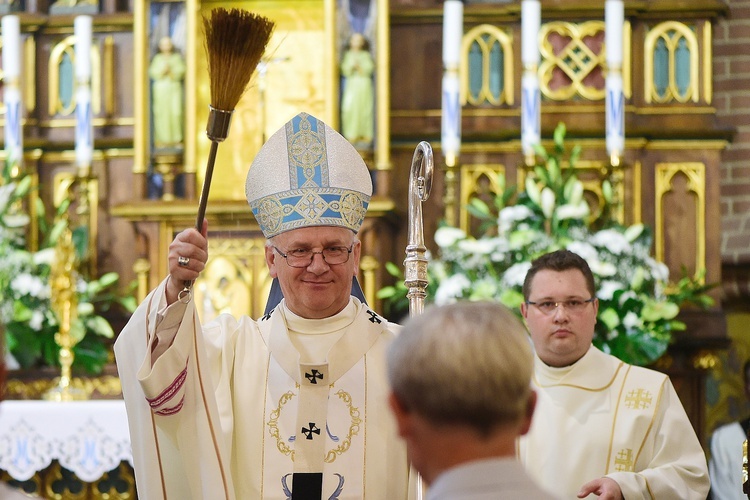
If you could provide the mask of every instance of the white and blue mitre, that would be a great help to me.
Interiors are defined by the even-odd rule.
[[[300,113],[275,132],[263,146],[255,158],[249,170],[246,183],[246,198],[265,237],[270,238],[288,230],[313,226],[338,226],[348,228],[356,233],[362,225],[372,192],[372,183],[368,168],[359,153],[344,137],[320,120],[306,113]]]

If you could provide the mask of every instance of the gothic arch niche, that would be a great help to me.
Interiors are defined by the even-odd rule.
[[[683,266],[689,276],[693,276],[697,271],[706,267],[705,229],[705,165],[701,163],[664,163],[656,165],[655,242],[655,256],[657,260],[667,263],[673,280],[679,279],[683,272]]]

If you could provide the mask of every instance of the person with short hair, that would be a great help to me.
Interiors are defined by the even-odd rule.
[[[428,485],[427,500],[548,499],[553,497],[535,485],[516,458],[516,438],[527,431],[530,426],[536,398],[531,386],[532,352],[524,326],[512,312],[500,304],[487,302],[461,302],[449,305],[429,307],[423,314],[407,321],[399,336],[391,343],[387,355],[387,369],[391,392],[389,401],[412,464]]]
[[[750,427],[750,417],[720,426],[712,434],[710,440],[710,449],[709,472],[711,480],[711,496],[713,500],[747,500],[748,496],[743,492],[743,443],[747,438]],[[744,395],[750,401],[750,359],[743,364]]]
[[[388,409],[384,354],[398,329],[352,295],[352,278],[358,274],[361,246],[357,234],[364,220],[372,189],[370,174],[361,156],[347,140],[316,117],[300,112],[275,133],[260,150],[249,170],[246,187],[248,202],[267,241],[265,256],[270,276],[278,280],[284,300],[259,320],[225,314],[202,326],[184,283],[197,279],[208,261],[207,224],[200,232],[192,228],[179,233],[169,246],[169,276],[142,303],[118,338],[114,347],[128,412],[139,498],[219,499],[339,499],[402,500],[416,496],[417,480],[411,481],[406,453]]]
[[[524,303],[520,306],[535,348],[534,370],[532,384],[538,395],[536,416],[528,433],[520,439],[519,457],[533,477],[544,487],[552,489],[564,498],[641,499],[658,499],[705,500],[710,486],[705,454],[673,386],[667,375],[642,367],[630,365],[592,346],[598,308],[593,274],[583,258],[567,250],[559,250],[544,255],[533,261],[523,284]]]

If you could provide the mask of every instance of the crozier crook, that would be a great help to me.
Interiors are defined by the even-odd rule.
[[[423,312],[428,283],[426,249],[424,242],[424,228],[422,210],[422,203],[428,199],[431,190],[433,170],[433,153],[430,144],[423,140],[416,146],[411,165],[409,183],[408,216],[408,244],[406,248],[405,269],[405,278],[404,282],[408,290],[407,295],[409,302],[409,316],[416,316]]]

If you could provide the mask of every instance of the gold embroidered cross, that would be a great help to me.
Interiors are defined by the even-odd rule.
[[[628,392],[625,398],[625,404],[627,408],[632,409],[645,409],[650,407],[652,400],[650,392],[644,389],[636,389]]]
[[[633,464],[632,449],[621,449],[618,453],[615,459],[615,471],[633,471]]]

